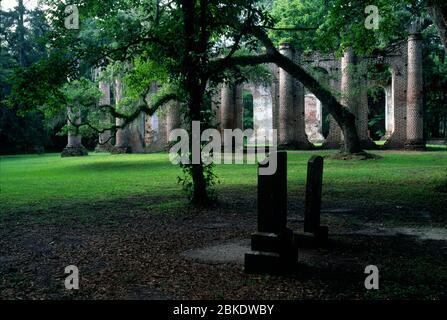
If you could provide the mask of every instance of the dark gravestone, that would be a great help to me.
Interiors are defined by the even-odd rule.
[[[328,233],[328,228],[325,226],[320,226],[321,201],[322,189],[323,167],[323,158],[320,156],[313,156],[308,160],[305,203],[304,226],[304,233],[295,233],[295,239],[299,247],[307,247],[322,246],[327,243]]]
[[[317,230],[320,224],[321,199],[322,189],[323,163],[323,158],[320,156],[313,156],[308,160],[307,175],[307,179],[305,199],[305,210],[304,231],[313,233]]]
[[[285,230],[287,221],[287,152],[277,152],[277,168],[275,173],[271,175],[260,175],[258,170],[258,197],[257,201],[258,209],[258,232],[280,233]],[[259,167],[268,167],[268,164],[260,164]]]
[[[277,152],[277,168],[275,173],[271,175],[260,175],[258,171],[258,231],[251,236],[251,246],[252,252],[245,254],[245,271],[249,273],[280,273],[290,271],[297,265],[298,256],[298,252],[294,243],[293,232],[286,227],[287,219],[287,152]],[[259,164],[260,168],[269,166]]]

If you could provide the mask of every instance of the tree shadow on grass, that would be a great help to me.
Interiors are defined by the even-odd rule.
[[[426,150],[432,152],[447,152],[447,146],[443,145],[427,145]]]
[[[115,172],[120,170],[123,171],[129,170],[134,171],[162,170],[172,167],[177,169],[177,167],[165,161],[152,161],[116,161],[112,162],[108,161],[89,163],[78,164],[73,166],[76,170],[82,171],[101,172],[108,171]]]

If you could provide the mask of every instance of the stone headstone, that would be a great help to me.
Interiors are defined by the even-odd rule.
[[[320,224],[321,199],[322,191],[323,162],[323,158],[320,156],[313,156],[308,160],[307,175],[306,189],[305,202],[305,209],[304,232],[315,232]]]
[[[279,233],[285,230],[287,221],[287,152],[277,152],[277,171],[272,175],[260,175],[258,172],[258,231],[262,232]],[[260,164],[259,167],[268,167],[268,165]]]
[[[323,246],[327,244],[328,236],[328,227],[320,225],[321,204],[323,173],[323,158],[320,156],[313,156],[308,160],[305,202],[304,225],[304,233],[296,232],[294,235],[295,241],[299,247],[310,247]]]
[[[277,171],[272,175],[260,175],[258,172],[258,231],[251,236],[251,252],[245,255],[245,272],[252,273],[281,273],[293,270],[297,264],[298,258],[298,251],[294,241],[293,232],[286,227],[287,221],[287,152],[277,152]]]

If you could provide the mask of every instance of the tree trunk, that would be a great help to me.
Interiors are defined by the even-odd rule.
[[[441,120],[439,116],[437,115],[435,115],[433,121],[432,119],[432,123],[430,126],[430,137],[432,138],[436,138],[440,137],[440,124]]]
[[[17,27],[16,31],[18,36],[17,38],[18,40],[18,62],[20,66],[24,67],[25,65],[25,34],[26,30],[24,26],[24,17],[26,9],[24,5],[23,0],[18,0],[18,18]]]
[[[204,173],[204,166],[201,157],[199,155],[200,163],[191,165],[191,173],[193,186],[191,202],[196,205],[200,205],[208,203],[209,199],[207,189],[207,185]],[[190,98],[188,105],[189,109],[189,113],[191,121],[201,121],[201,108],[203,101],[203,92],[198,84],[197,86],[191,87],[189,92]],[[201,131],[198,137],[192,134],[192,132],[190,129],[190,151],[193,152],[194,151],[192,146],[195,139],[199,139],[199,144]],[[192,128],[192,122],[189,128],[193,129]]]
[[[446,0],[434,0],[430,1],[427,7],[428,12],[432,19],[438,31],[443,45],[446,53],[447,53],[447,3],[443,2]]]
[[[202,116],[201,112],[207,79],[203,75],[201,56],[203,56],[207,49],[207,38],[205,25],[200,28],[196,23],[198,19],[203,18],[206,11],[206,2],[200,2],[200,15],[197,14],[195,7],[196,2],[193,0],[183,0],[181,3],[183,14],[185,50],[183,54],[182,65],[184,69],[183,72],[185,76],[183,85],[187,94],[187,101],[189,121],[202,121]],[[209,200],[207,189],[207,183],[204,173],[204,166],[200,154],[199,155],[200,160],[198,164],[191,164],[192,194],[191,202],[195,205],[208,204]],[[192,131],[190,129],[190,149],[193,153],[192,143],[194,139],[199,139],[200,144],[200,132],[198,137],[192,135]],[[192,122],[188,128],[192,129]]]
[[[344,106],[340,104],[332,93],[322,85],[311,75],[299,65],[281,54],[276,48],[266,33],[260,28],[253,28],[251,31],[254,36],[263,43],[267,50],[267,54],[263,56],[233,57],[233,63],[241,65],[255,65],[269,62],[274,63],[279,67],[285,70],[308,89],[320,100],[322,104],[327,106],[329,112],[342,130],[344,136],[343,145],[341,149],[342,152],[351,154],[364,152],[357,132],[355,121],[355,116]]]
[[[204,170],[202,163],[200,164],[193,164],[192,167],[193,192],[191,200],[192,203],[196,205],[207,204],[209,201],[204,174]]]
[[[342,149],[341,150],[342,152],[351,154],[364,152],[363,151],[357,131],[355,121],[355,117],[346,107],[342,106],[332,94],[315,79],[303,69],[292,61],[284,56],[275,54],[275,62],[277,65],[285,70],[299,81],[306,87],[320,100],[322,104],[327,106],[328,110],[338,124],[341,128],[344,136]]]
[[[76,108],[74,109],[68,105],[67,110],[67,123],[69,127],[67,138],[67,145],[64,149],[61,154],[62,157],[83,156],[88,155],[87,151],[82,144],[82,137],[79,131],[79,126],[81,123],[81,115],[80,110]]]

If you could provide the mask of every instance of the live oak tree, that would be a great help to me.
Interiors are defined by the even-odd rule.
[[[243,82],[249,68],[267,63],[275,63],[301,82],[323,103],[343,130],[344,138],[343,151],[349,153],[362,152],[355,126],[355,119],[352,113],[340,104],[335,95],[302,67],[279,53],[276,45],[269,36],[268,31],[275,28],[275,22],[262,5],[265,1],[245,0],[218,0],[134,1],[128,0],[100,1],[86,0],[76,1],[80,14],[80,30],[67,30],[64,25],[65,5],[59,1],[48,0],[48,15],[52,29],[47,38],[48,56],[39,62],[18,72],[10,100],[23,103],[24,108],[37,105],[45,105],[49,96],[56,97],[67,79],[78,79],[83,73],[82,68],[103,67],[112,62],[120,61],[132,65],[132,71],[125,81],[132,101],[125,112],[110,106],[104,106],[113,116],[124,119],[124,126],[132,121],[142,112],[152,115],[157,109],[173,99],[178,100],[184,107],[185,122],[200,121],[204,124],[202,128],[209,126],[210,105],[205,102],[219,82]],[[191,176],[192,202],[198,204],[209,201],[208,187],[213,181],[213,169],[201,163],[185,165],[184,170]],[[151,82],[157,80],[165,89],[147,99]],[[91,123],[85,125],[95,126]]]
[[[390,54],[396,46],[407,40],[409,33],[421,32],[424,45],[424,106],[426,117],[427,126],[434,136],[439,130],[439,121],[444,117],[445,103],[444,90],[439,88],[444,86],[445,59],[443,54],[438,49],[443,46],[447,53],[447,2],[442,0],[353,0],[349,1],[341,0],[275,0],[272,10],[272,15],[276,22],[275,28],[269,29],[269,35],[276,45],[282,42],[288,42],[301,51],[305,52],[317,50],[324,53],[336,52],[339,58],[347,48],[352,48],[357,55],[369,57],[378,57]],[[365,21],[368,15],[365,10],[368,5],[377,6],[379,17],[378,29],[371,29],[365,28]],[[294,26],[304,26],[300,29],[290,28]]]

